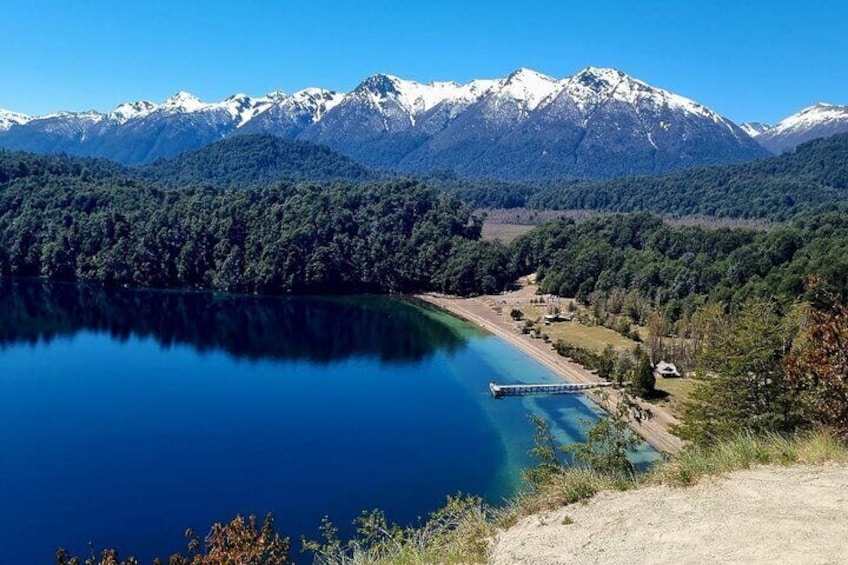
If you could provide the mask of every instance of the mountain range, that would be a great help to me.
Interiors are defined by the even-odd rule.
[[[790,150],[805,142],[820,138],[824,138],[843,133],[848,133],[848,106],[842,106],[823,103],[818,103],[784,119],[772,127],[761,123],[748,123],[742,124],[742,128],[753,137],[764,147],[770,151],[777,154]]]
[[[160,104],[145,101],[121,104],[111,112],[64,112],[36,117],[0,110],[0,147],[36,152],[102,157],[132,165],[149,163],[241,134],[268,133],[288,139],[309,141],[325,145],[370,167],[416,173],[450,170],[462,176],[510,179],[602,179],[630,175],[660,174],[694,166],[728,164],[761,158],[794,145],[792,139],[807,140],[820,125],[818,113],[794,128],[769,127],[749,124],[740,127],[701,104],[646,83],[617,70],[589,67],[570,77],[557,79],[523,68],[502,79],[423,84],[380,73],[367,78],[348,94],[313,87],[291,94],[275,91],[259,98],[238,94],[216,103],[206,103],[182,91]],[[835,133],[848,118],[836,119],[824,128]]]

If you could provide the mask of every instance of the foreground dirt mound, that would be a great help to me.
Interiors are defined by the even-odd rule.
[[[501,565],[520,563],[538,565],[566,564],[719,563],[794,563],[815,564],[848,563],[848,467],[832,465],[816,467],[763,467],[709,480],[690,488],[651,487],[633,491],[601,494],[586,504],[576,504],[554,512],[529,517],[497,537],[492,562]]]

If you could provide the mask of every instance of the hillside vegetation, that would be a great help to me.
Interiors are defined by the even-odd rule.
[[[443,291],[452,293],[497,292],[509,281],[506,249],[480,240],[480,224],[460,201],[412,182],[312,184],[281,184],[272,188],[233,191],[201,188],[161,189],[107,163],[89,160],[1,153],[0,162],[0,206],[0,274],[98,282],[126,286],[210,288],[215,290],[268,293],[330,293]]]
[[[627,314],[634,322],[645,323],[649,309],[661,308],[671,323],[691,314],[702,303],[738,303],[753,295],[790,302],[804,295],[808,276],[816,275],[830,291],[848,295],[848,214],[843,211],[801,215],[789,223],[768,231],[744,229],[708,229],[696,226],[670,227],[659,218],[645,213],[598,216],[579,223],[569,219],[557,219],[542,225],[512,242],[511,253],[515,273],[538,272],[541,292],[576,297],[584,303],[596,305],[609,314]]]
[[[243,188],[271,186],[284,181],[294,182],[309,181],[319,182],[346,181],[372,181],[380,178],[379,174],[352,160],[335,152],[324,146],[302,141],[293,141],[270,135],[255,135],[235,136],[196,150],[186,152],[170,159],[162,159],[137,169],[144,179],[169,187],[182,187],[200,185],[207,185],[219,188]]]
[[[528,205],[535,208],[552,209],[588,209],[620,212],[645,211],[673,215],[700,215],[718,217],[788,219],[799,212],[845,201],[848,196],[848,134],[813,141],[799,146],[795,151],[771,158],[736,165],[692,169],[657,177],[631,177],[593,183],[582,182],[547,186],[529,198]]]

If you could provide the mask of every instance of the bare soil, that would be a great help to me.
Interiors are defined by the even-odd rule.
[[[848,563],[848,467],[837,465],[819,466],[761,467],[707,480],[691,488],[651,487],[624,492],[602,493],[585,504],[574,504],[549,513],[530,516],[496,537],[491,560],[496,565],[528,564],[537,565],[598,564],[707,564],[719,563],[756,564],[831,564]]]

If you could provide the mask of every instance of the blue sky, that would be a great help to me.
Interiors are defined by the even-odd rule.
[[[218,100],[238,91],[257,96],[277,88],[291,92],[310,85],[348,91],[366,76],[381,71],[420,81],[500,77],[523,65],[560,78],[587,66],[609,66],[696,100],[737,121],[756,120],[773,122],[815,102],[848,103],[848,3],[844,0],[626,1],[600,0],[533,2],[430,0],[426,2],[326,0],[230,1],[78,1],[4,0],[0,44],[0,108],[38,114],[60,110],[110,110],[120,102],[147,99],[159,102],[182,88],[206,100]]]

